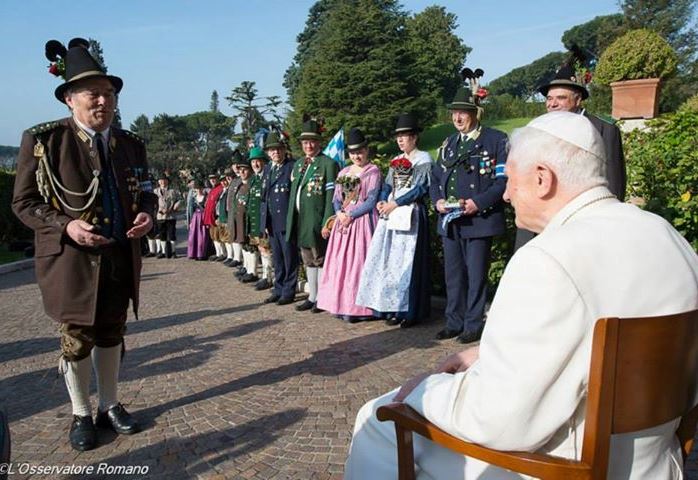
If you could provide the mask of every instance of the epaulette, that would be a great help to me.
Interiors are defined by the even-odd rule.
[[[53,121],[51,122],[41,123],[34,126],[29,129],[28,128],[28,132],[35,135],[47,132],[53,130],[61,125],[61,121]]]
[[[136,134],[128,130],[122,130],[123,133],[127,136],[137,141],[142,144],[145,144],[145,140]]]

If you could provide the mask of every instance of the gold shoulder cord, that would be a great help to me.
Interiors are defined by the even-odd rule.
[[[66,209],[75,212],[83,212],[92,206],[96,198],[99,185],[99,170],[92,171],[94,176],[90,184],[85,192],[75,192],[68,189],[59,182],[50,167],[44,145],[37,138],[37,142],[34,148],[34,155],[38,160],[39,164],[36,173],[36,179],[38,190],[46,202],[52,204],[55,208],[60,209],[56,199]],[[69,205],[61,196],[59,192],[82,197],[90,197],[85,205],[80,208],[75,208]],[[53,192],[53,197],[50,193]]]

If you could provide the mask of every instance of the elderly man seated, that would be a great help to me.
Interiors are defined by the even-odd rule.
[[[639,317],[673,314],[698,309],[698,258],[688,243],[662,218],[618,201],[605,185],[603,143],[595,127],[583,116],[567,112],[553,112],[534,119],[525,127],[514,132],[506,168],[508,181],[505,197],[515,208],[517,225],[540,234],[514,255],[502,277],[480,345],[452,355],[434,370],[409,381],[401,388],[369,402],[359,411],[345,472],[345,479],[397,479],[395,428],[391,422],[379,423],[374,416],[377,407],[395,400],[404,401],[438,426],[456,436],[494,449],[536,451],[579,460],[581,454],[593,325],[600,316]],[[675,434],[678,419],[649,430],[612,437],[608,479],[681,479],[681,454]],[[521,476],[447,450],[415,435],[415,460],[419,478],[484,480],[518,478]]]

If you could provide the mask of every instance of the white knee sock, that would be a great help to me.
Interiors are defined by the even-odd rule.
[[[243,250],[242,253],[243,262],[243,266],[245,269],[247,273],[254,273],[253,256],[250,252]]]
[[[68,361],[62,358],[61,361],[61,370],[64,375],[65,381],[71,401],[73,415],[88,416],[92,415],[89,394],[89,387],[91,376],[91,366],[89,356],[79,361]]]
[[[262,278],[266,279],[270,282],[272,279],[272,268],[271,266],[272,260],[271,256],[263,255],[261,256],[262,270]]]
[[[307,267],[306,270],[309,289],[309,296],[308,300],[313,303],[316,302],[318,289],[318,267]]]
[[[259,259],[260,255],[258,251],[255,251],[250,254],[250,262],[252,270],[249,273],[256,275],[258,264],[259,266]]]
[[[157,241],[154,239],[147,239],[149,251],[152,254],[157,254]]]
[[[171,254],[174,255],[176,254],[175,241],[168,241],[168,242],[170,245],[171,250]]]
[[[158,252],[162,254],[165,254],[166,252],[166,242],[163,240],[159,240],[158,238],[157,242],[158,246]]]
[[[234,254],[234,260],[242,262],[243,258],[242,253],[243,252],[242,248],[242,244],[238,243],[233,243],[232,246]]]
[[[214,246],[216,254],[216,256],[223,256],[223,248],[220,241],[214,241]]]
[[[117,391],[118,376],[120,367],[122,345],[120,344],[116,346],[107,348],[95,346],[92,351],[92,360],[97,379],[98,392],[99,396],[99,410],[104,411],[118,404]]]
[[[233,245],[230,243],[225,243],[225,248],[227,255],[227,259],[232,259],[233,257]]]

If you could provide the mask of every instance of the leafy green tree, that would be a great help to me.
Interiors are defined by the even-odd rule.
[[[697,36],[695,26],[691,25],[696,5],[695,0],[622,0],[621,6],[629,28],[634,29],[646,28],[653,30],[666,39],[684,60],[690,60],[694,58],[698,47],[696,46]]]
[[[551,80],[561,65],[566,59],[568,54],[561,52],[552,52],[524,66],[516,68],[504,75],[490,82],[487,86],[492,94],[496,95],[509,94],[513,96],[528,99],[536,94],[539,86]]]
[[[398,112],[409,111],[416,114],[425,126],[432,122],[439,107],[452,96],[460,81],[458,74],[470,49],[452,32],[456,27],[456,17],[441,7],[430,7],[412,17],[404,10],[398,0],[318,0],[310,10],[304,31],[298,37],[298,49],[292,65],[287,71],[285,81],[292,110],[286,120],[291,131],[298,132],[303,113],[326,118],[328,131],[332,132],[343,125],[361,127],[369,136],[380,137],[389,136]]]
[[[459,73],[472,49],[464,44],[460,38],[452,32],[458,27],[456,14],[448,13],[442,6],[431,6],[406,20],[407,45],[412,61],[409,69],[410,81],[415,88],[417,94],[433,96],[436,104],[442,104],[451,100],[462,80]]]
[[[141,114],[134,120],[130,126],[130,131],[136,134],[140,137],[147,143],[150,138],[150,129],[151,127],[150,122],[147,116],[143,114]]]
[[[255,87],[255,82],[248,81],[244,81],[238,86],[233,89],[230,96],[226,97],[230,106],[237,112],[233,117],[238,120],[241,129],[241,133],[235,137],[239,144],[241,149],[246,149],[247,142],[254,137],[256,131],[270,122],[267,117],[271,117],[276,124],[281,125],[281,116],[278,110],[283,102],[278,96],[258,97],[258,91]]]
[[[611,14],[613,15],[598,16],[590,21],[573,27],[565,32],[562,37],[562,42],[567,49],[571,50],[575,45],[591,58],[588,59],[593,62],[598,59],[605,48],[628,29],[626,23],[625,18],[623,14]]]
[[[660,111],[674,111],[684,101],[698,90],[698,34],[693,19],[695,14],[696,2],[692,0],[624,0],[620,3],[629,28],[647,28],[653,30],[665,38],[678,54],[679,58],[678,72],[676,76],[664,82],[661,94]]]
[[[177,171],[188,166],[192,162],[193,150],[193,143],[195,139],[195,134],[189,130],[186,120],[182,117],[169,115],[164,113],[154,116],[149,132],[150,136],[147,146],[147,152],[150,164],[155,171]]]
[[[190,114],[184,117],[188,131],[193,135],[192,146],[192,162],[186,167],[204,171],[214,171],[226,166],[232,153],[230,146],[234,131],[235,119],[227,116],[217,111],[205,111]]]
[[[303,31],[299,33],[296,39],[298,44],[297,48],[297,52],[290,67],[285,72],[283,85],[286,89],[290,103],[294,104],[295,93],[299,79],[299,73],[305,60],[313,53],[319,30],[324,23],[333,6],[338,0],[319,0],[310,8],[308,17]]]
[[[403,110],[413,110],[420,99],[407,97],[410,86],[406,70],[410,58],[406,46],[405,15],[396,0],[345,0],[335,4],[318,31],[314,52],[306,60],[300,72],[299,82],[295,93],[294,106],[296,112],[316,114],[325,117],[329,130],[333,131],[343,125],[360,127],[370,136],[387,136],[396,115]]]

